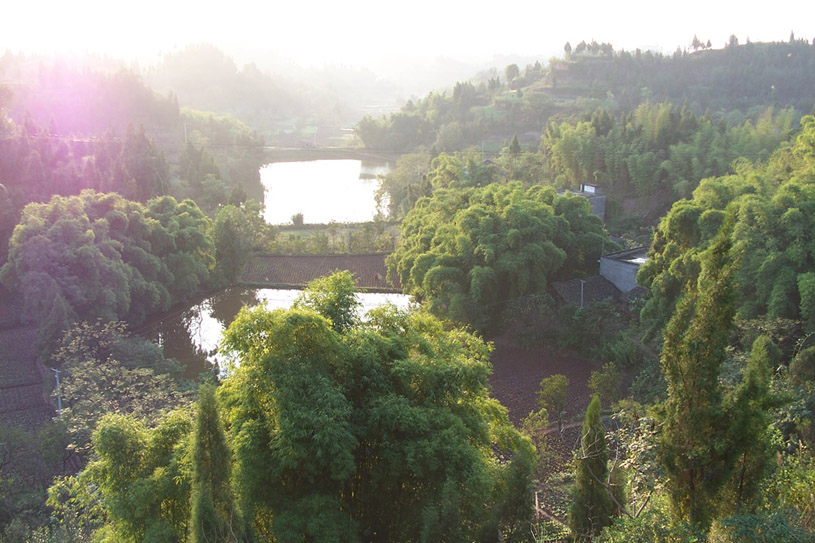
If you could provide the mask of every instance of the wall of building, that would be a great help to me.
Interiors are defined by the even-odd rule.
[[[626,293],[637,287],[636,276],[640,266],[636,264],[610,258],[602,257],[600,260],[600,275],[604,277],[618,288],[621,292]]]

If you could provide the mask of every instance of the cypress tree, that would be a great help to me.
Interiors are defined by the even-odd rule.
[[[203,385],[199,392],[193,440],[193,464],[191,500],[190,542],[195,543],[235,541],[239,540],[236,534],[239,526],[235,513],[230,486],[230,455],[223,427],[219,418],[213,385]]]
[[[698,285],[689,285],[666,329],[661,363],[668,386],[668,398],[665,404],[666,422],[659,458],[669,476],[668,487],[674,517],[707,527],[714,517],[719,494],[732,473],[734,461],[732,446],[728,442],[728,419],[723,408],[722,389],[719,379],[735,311],[730,258],[730,221],[726,221],[717,238],[705,254]]]
[[[581,450],[577,459],[576,474],[576,484],[569,516],[569,524],[574,542],[588,542],[601,531],[603,527],[610,525],[615,508],[608,491],[608,456],[605,438],[605,431],[600,419],[601,407],[599,397],[595,394],[587,410],[582,430]]]

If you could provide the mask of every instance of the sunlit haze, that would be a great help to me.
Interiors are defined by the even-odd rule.
[[[96,0],[80,0],[72,2],[6,2],[0,22],[0,51],[32,53],[97,53],[149,63],[163,53],[175,51],[191,43],[209,42],[247,62],[255,55],[272,53],[303,64],[317,65],[328,64],[359,65],[377,64],[384,57],[444,57],[482,63],[488,62],[496,56],[535,56],[543,59],[562,54],[563,43],[595,40],[610,43],[617,49],[652,49],[670,53],[689,44],[694,34],[720,48],[733,33],[742,41],[785,41],[791,32],[808,40],[815,38],[815,3],[786,0],[775,2],[739,1],[715,2],[694,0],[678,3],[584,1],[580,2],[443,2],[428,0],[399,3],[368,0],[289,2],[171,2],[152,0],[125,3]]]

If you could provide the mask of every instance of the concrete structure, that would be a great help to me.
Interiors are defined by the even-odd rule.
[[[631,249],[605,255],[600,258],[600,275],[612,283],[623,293],[627,293],[638,287],[636,280],[636,276],[639,269],[647,260],[648,247],[638,247],[640,248]]]
[[[566,281],[552,282],[550,286],[555,299],[565,303],[573,304],[579,307],[584,307],[591,304],[604,301],[619,302],[621,298],[619,290],[610,282],[601,276],[596,275],[582,279],[575,279]]]

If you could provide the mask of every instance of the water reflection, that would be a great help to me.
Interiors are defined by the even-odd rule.
[[[218,346],[223,332],[233,320],[243,306],[253,307],[264,302],[269,309],[286,309],[290,307],[301,291],[290,289],[252,289],[237,287],[222,291],[203,301],[153,324],[142,334],[147,338],[160,344],[163,348],[166,357],[176,359],[185,366],[185,376],[192,378],[203,372],[211,370],[214,364],[222,365],[223,361],[219,359]],[[364,315],[369,310],[387,303],[391,303],[405,310],[409,305],[409,297],[401,294],[373,293],[358,293],[357,297],[361,304],[360,314]]]
[[[316,160],[312,161],[270,163],[260,170],[261,181],[265,189],[264,200],[265,204],[264,219],[271,224],[288,224],[294,214],[302,213],[307,224],[338,222],[365,222],[373,220],[377,210],[375,194],[380,185],[378,175],[387,173],[390,169],[390,164],[386,162],[351,160]]]

